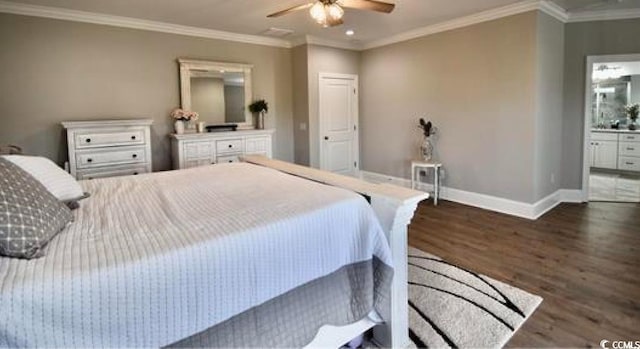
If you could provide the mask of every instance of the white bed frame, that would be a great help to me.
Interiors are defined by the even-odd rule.
[[[410,342],[408,335],[408,290],[407,249],[408,245],[407,232],[407,227],[419,202],[429,197],[427,193],[387,184],[373,184],[354,178],[267,158],[259,155],[247,155],[241,158],[245,162],[272,168],[290,174],[318,182],[354,191],[369,198],[371,205],[379,220],[384,230],[390,246],[394,265],[394,275],[391,287],[390,310],[390,320],[380,325],[366,318],[356,323],[342,327],[325,326],[321,328],[317,336],[306,348],[338,348],[373,327],[373,339],[376,344],[385,348],[405,348],[409,346]]]

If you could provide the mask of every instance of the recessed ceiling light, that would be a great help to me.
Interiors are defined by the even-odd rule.
[[[351,30],[348,30],[344,33],[348,36],[353,36],[355,33],[355,31],[350,29]]]

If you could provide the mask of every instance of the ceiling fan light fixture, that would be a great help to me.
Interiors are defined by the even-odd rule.
[[[344,13],[344,10],[338,4],[334,3],[327,6],[328,17],[332,19],[333,20],[339,20],[343,17]]]
[[[311,7],[309,11],[311,16],[316,22],[324,27],[327,27],[336,22],[341,20],[344,15],[344,9],[338,4],[334,2],[332,3],[320,0],[317,0]]]
[[[322,24],[327,22],[327,14],[325,9],[325,5],[320,1],[315,2],[309,11],[311,16],[318,24]]]

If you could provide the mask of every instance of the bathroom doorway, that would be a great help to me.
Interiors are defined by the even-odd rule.
[[[583,192],[584,201],[640,202],[640,123],[637,118],[640,101],[640,54],[635,55],[601,56],[590,56],[587,60],[587,70],[585,108],[585,134]]]

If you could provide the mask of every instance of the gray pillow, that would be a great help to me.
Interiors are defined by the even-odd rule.
[[[42,255],[42,248],[72,220],[73,216],[70,210],[58,200],[38,181],[20,167],[5,159],[0,157],[0,256],[31,259]]]

